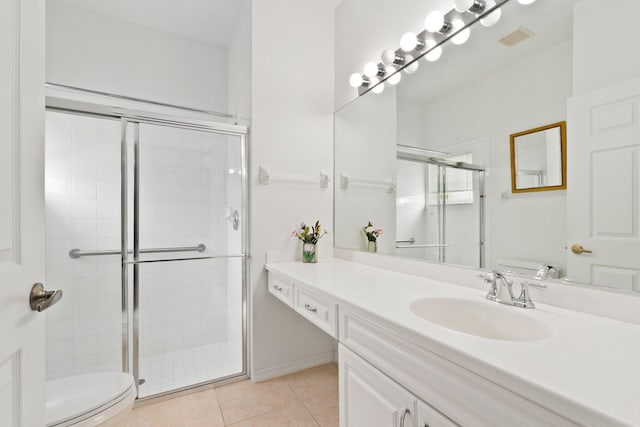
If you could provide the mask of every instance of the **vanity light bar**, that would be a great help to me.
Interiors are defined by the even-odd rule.
[[[349,81],[351,86],[358,89],[358,97],[372,90],[375,94],[383,92],[385,82],[394,85],[400,82],[401,76],[401,70],[410,75],[418,69],[420,57],[432,63],[440,58],[442,50],[442,45],[450,39],[454,44],[463,44],[470,37],[470,27],[478,22],[485,26],[491,26],[498,22],[502,12],[500,8],[510,0],[455,0],[455,7],[445,14],[438,11],[431,11],[425,20],[425,29],[418,34],[407,33],[402,36],[399,49],[394,50],[388,49],[382,52],[380,63],[370,62],[365,65],[363,74],[355,73],[350,76]],[[536,0],[517,0],[521,3],[526,4],[532,3]]]

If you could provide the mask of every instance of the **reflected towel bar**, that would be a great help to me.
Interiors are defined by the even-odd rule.
[[[140,249],[139,253],[158,253],[181,252],[189,252],[193,251],[202,252],[206,251],[206,245],[202,244],[191,247],[154,248]],[[122,253],[120,250],[83,250],[76,248],[69,250],[69,258],[77,259],[86,256],[118,255]],[[128,252],[132,254],[132,251]]]
[[[420,244],[416,245],[396,245],[396,248],[445,248],[451,246],[448,244]]]

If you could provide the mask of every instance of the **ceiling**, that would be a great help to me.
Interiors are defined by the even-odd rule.
[[[69,3],[120,20],[166,32],[218,46],[228,47],[234,28],[244,6],[249,7],[251,0],[106,0],[63,0]]]

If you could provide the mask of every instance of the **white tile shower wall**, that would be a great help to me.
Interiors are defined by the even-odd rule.
[[[64,290],[65,297],[47,316],[48,378],[105,370],[119,370],[121,366],[120,264],[118,256],[89,257],[73,260],[67,254],[71,248],[94,249],[118,249],[120,237],[120,181],[120,122],[48,112],[47,118],[46,167],[47,241],[47,279],[50,285]],[[225,253],[227,249],[227,225],[221,219],[226,209],[226,170],[227,150],[225,137],[168,128],[142,126],[141,131],[141,247],[190,246],[205,243],[208,252]],[[224,341],[227,335],[227,263],[193,262],[172,262],[141,270],[141,349],[143,357],[163,352]]]

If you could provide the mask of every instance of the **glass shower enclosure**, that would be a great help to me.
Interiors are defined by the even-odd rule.
[[[131,372],[138,383],[138,398],[153,397],[246,374],[246,298],[248,238],[247,231],[247,129],[241,126],[198,120],[186,120],[139,113],[102,114],[85,105],[80,113],[52,107],[47,113],[46,155],[47,257],[47,280],[63,288],[65,296],[58,310],[52,310],[47,319],[48,377],[52,379],[70,375],[113,370]]]

